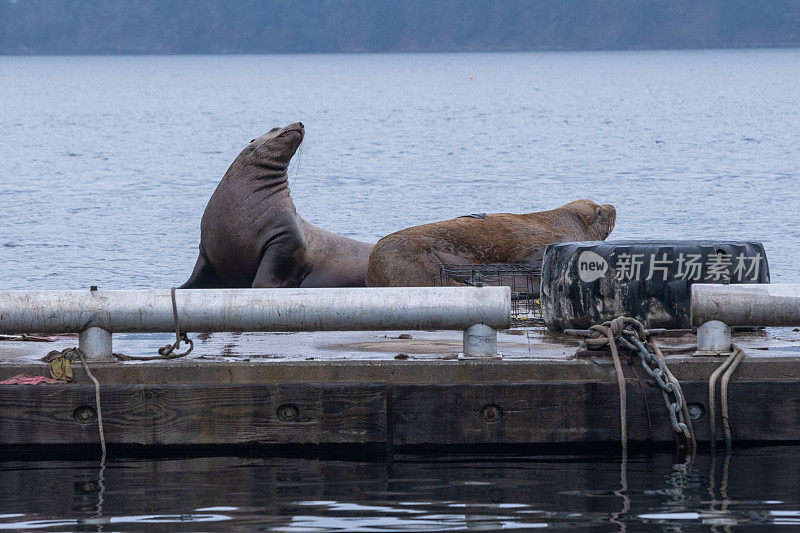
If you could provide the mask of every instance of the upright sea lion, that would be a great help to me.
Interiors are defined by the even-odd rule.
[[[371,245],[334,234],[312,225],[297,214],[288,186],[287,167],[304,138],[304,126],[298,121],[283,128],[275,128],[250,143],[236,158],[222,179],[208,203],[202,218],[199,256],[191,277],[179,288],[214,288],[337,287],[364,286],[367,262]]]
[[[603,240],[612,232],[616,218],[616,210],[611,204],[601,205],[585,199],[571,202],[553,210],[526,214],[478,214],[407,228],[380,239],[370,253],[367,274],[367,286],[409,286],[460,285],[457,280],[440,278],[440,268],[443,264],[460,265],[523,264],[540,267],[545,246],[550,243],[591,240]]]

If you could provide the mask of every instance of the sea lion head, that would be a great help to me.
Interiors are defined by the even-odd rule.
[[[251,152],[259,162],[267,161],[276,163],[287,166],[302,142],[304,138],[304,125],[300,122],[296,122],[288,125],[282,128],[278,127],[273,128],[268,132],[257,138],[250,141]]]
[[[561,207],[568,210],[578,217],[583,225],[593,233],[597,232],[599,240],[604,240],[609,236],[615,226],[616,216],[616,210],[614,206],[610,204],[599,205],[592,201],[587,199],[583,199],[568,203]]]

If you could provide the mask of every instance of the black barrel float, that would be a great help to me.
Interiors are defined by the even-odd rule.
[[[628,241],[606,242],[601,241],[561,243],[548,245],[543,258],[541,282],[541,302],[543,318],[548,329],[558,331],[570,328],[585,328],[622,315],[634,317],[649,328],[690,329],[689,305],[692,283],[769,283],[769,270],[763,244],[756,242],[685,240],[681,241]]]

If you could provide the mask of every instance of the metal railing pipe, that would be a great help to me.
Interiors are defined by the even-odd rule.
[[[176,291],[176,304],[181,330],[188,331],[305,331],[421,329],[439,329],[462,330],[476,324],[484,324],[496,328],[508,328],[510,321],[510,289],[506,287],[438,287],[422,288],[401,287],[393,288],[249,289],[189,289]],[[90,327],[98,327],[110,332],[169,332],[175,329],[170,290],[111,290],[107,291],[69,290],[0,291],[0,333],[19,332],[62,333],[83,331]]]
[[[800,326],[800,284],[693,284],[691,295],[691,318],[693,326],[698,327],[712,321],[717,321],[733,327],[793,327]]]
[[[509,287],[436,287],[422,288],[401,287],[393,288],[245,289],[176,290],[175,299],[179,329],[184,332],[247,331],[352,331],[422,329],[464,330],[464,354],[470,356],[491,356],[496,354],[496,330],[510,326],[511,302]],[[33,291],[0,291],[0,333],[36,332],[41,333],[80,333],[79,345],[89,358],[112,358],[112,333],[131,332],[172,332],[176,330],[171,290],[122,290],[116,291],[80,290],[58,291],[37,290]]]

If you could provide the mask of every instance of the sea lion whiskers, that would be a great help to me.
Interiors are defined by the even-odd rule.
[[[575,222],[587,231],[593,231],[597,233],[596,240],[604,240],[613,230],[616,218],[616,210],[613,205],[609,204],[599,205],[592,201],[587,199],[582,199],[571,202],[553,210],[553,212],[559,212]]]
[[[593,213],[592,217],[594,226],[597,230],[600,236],[600,239],[603,240],[608,237],[614,228],[616,220],[616,210],[614,206],[610,204],[597,205],[592,202],[587,200],[585,202],[593,208]]]
[[[299,172],[300,165],[304,149],[305,144],[301,144],[299,148],[296,153],[295,162],[295,177],[294,179],[296,182]]]

